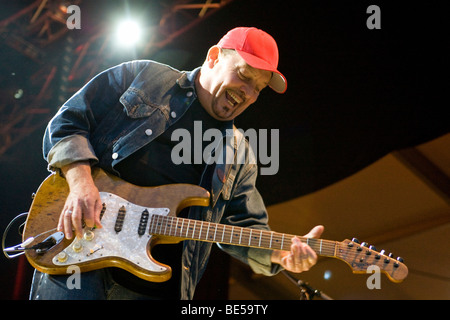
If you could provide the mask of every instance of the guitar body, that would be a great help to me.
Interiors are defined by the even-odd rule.
[[[31,265],[41,272],[52,274],[67,274],[68,266],[75,265],[83,272],[109,267],[119,267],[147,281],[160,282],[170,279],[171,275],[171,268],[154,260],[151,255],[151,248],[160,243],[176,243],[184,239],[180,237],[165,237],[161,235],[153,235],[149,233],[149,221],[153,215],[175,216],[183,209],[190,206],[207,206],[209,202],[209,193],[203,188],[187,184],[177,184],[155,187],[139,187],[126,182],[95,167],[92,174],[96,185],[99,190],[103,205],[101,222],[103,227],[94,229],[85,228],[85,237],[81,239],[62,239],[62,233],[57,234],[56,228],[58,224],[59,218],[69,192],[69,188],[64,178],[56,174],[49,176],[40,186],[35,196],[29,212],[24,232],[23,239],[36,238],[29,246],[42,242],[45,238],[56,234],[62,240],[47,251],[26,250],[26,256]]]
[[[101,214],[102,228],[84,228],[84,236],[80,239],[66,240],[62,232],[56,230],[60,215],[70,190],[64,178],[54,174],[50,176],[41,184],[30,208],[23,236],[26,256],[31,265],[41,272],[52,274],[67,274],[70,267],[76,266],[83,272],[109,267],[119,267],[147,281],[162,282],[171,278],[171,268],[153,259],[150,250],[159,243],[176,243],[183,240],[203,241],[258,248],[289,251],[291,240],[294,236],[273,231],[240,227],[178,217],[178,213],[183,209],[190,206],[207,206],[209,202],[209,193],[201,187],[188,184],[174,184],[155,187],[139,187],[126,182],[95,167],[92,172],[94,181],[100,193],[103,207]],[[401,282],[409,273],[401,258],[396,260],[384,254],[384,250],[377,252],[373,247],[355,240],[334,241],[301,237],[297,236],[300,240],[308,245],[320,256],[335,258],[345,261],[352,269],[354,273],[366,273],[370,266],[375,266],[394,282]]]

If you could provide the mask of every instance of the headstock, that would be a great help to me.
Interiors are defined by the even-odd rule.
[[[388,255],[385,255],[385,251],[377,252],[375,246],[370,246],[364,242],[360,244],[356,237],[351,240],[347,239],[339,243],[337,248],[336,257],[347,263],[352,269],[354,273],[366,273],[368,268],[373,265],[377,266],[383,274],[384,272],[390,280],[397,283],[403,281],[407,276],[408,270],[401,257],[394,259],[392,253]]]

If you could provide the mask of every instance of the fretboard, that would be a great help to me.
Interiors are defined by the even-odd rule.
[[[290,251],[291,240],[295,235],[286,234],[265,230],[233,226],[183,218],[159,215],[153,215],[151,219],[150,230],[150,234],[194,240],[227,244],[250,247],[269,249]],[[336,257],[336,253],[338,242],[328,240],[308,238],[297,236],[302,242],[306,243],[319,255],[323,256]]]

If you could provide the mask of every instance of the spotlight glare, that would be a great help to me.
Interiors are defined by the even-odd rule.
[[[16,99],[21,99],[23,96],[24,91],[21,89],[19,89],[15,92],[14,97]]]
[[[117,38],[120,44],[126,46],[132,46],[136,44],[140,39],[141,33],[141,29],[139,25],[134,21],[128,20],[122,22],[118,25],[117,34]]]
[[[329,270],[327,270],[324,272],[324,276],[323,276],[325,280],[329,280],[332,276],[332,272]]]

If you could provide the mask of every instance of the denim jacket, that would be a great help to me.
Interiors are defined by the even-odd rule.
[[[140,60],[121,64],[105,71],[96,76],[67,101],[49,123],[44,136],[43,147],[44,157],[48,161],[50,170],[56,171],[63,166],[76,161],[89,160],[92,164],[119,175],[114,167],[124,159],[153,140],[179,119],[188,109],[196,98],[194,83],[200,68],[187,72],[181,72],[166,65],[146,60]],[[191,211],[189,218],[224,224],[268,230],[268,218],[266,209],[261,197],[255,186],[257,174],[257,166],[247,141],[239,131],[234,129],[233,122],[229,121],[223,134],[227,143],[222,144],[226,160],[216,164],[212,178],[210,207],[199,207]],[[205,270],[212,244],[208,242],[193,241],[187,240],[183,245],[181,299],[192,299],[197,284]],[[225,245],[219,245],[220,248],[236,258],[246,263],[257,273],[268,275],[276,274],[280,269],[280,265],[273,265],[270,260],[271,250]]]

